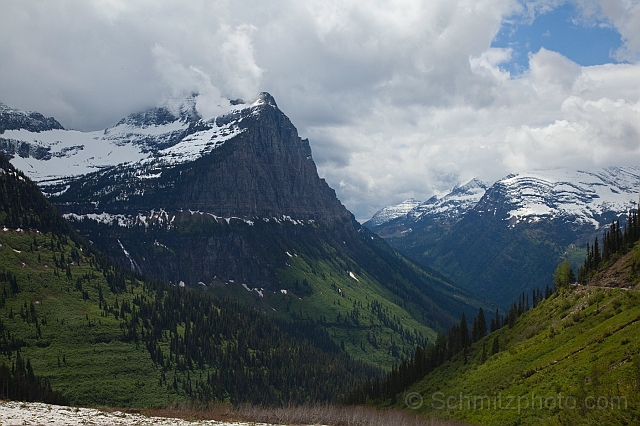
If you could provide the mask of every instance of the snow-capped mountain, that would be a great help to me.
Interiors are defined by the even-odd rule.
[[[588,224],[596,228],[606,224],[602,219],[613,214],[623,214],[637,207],[640,190],[640,167],[631,166],[629,167],[610,167],[592,171],[561,169],[531,172],[509,176],[495,183],[492,189],[492,196],[487,198],[486,202],[477,206],[478,212],[496,210],[498,203],[509,207],[506,219],[512,227],[520,223],[540,221],[546,219],[559,219],[577,224]]]
[[[486,191],[486,184],[475,178],[463,185],[457,185],[448,192],[440,196],[434,196],[423,202],[412,199],[406,201],[398,205],[386,207],[377,212],[370,220],[363,224],[376,232],[381,231],[381,235],[386,237],[404,235],[412,231],[411,225],[417,222],[434,221],[443,222],[454,221],[477,204]]]
[[[435,196],[425,202],[418,205],[415,208],[408,212],[407,216],[413,220],[418,220],[429,217],[445,219],[456,219],[474,206],[482,197],[487,189],[486,184],[475,178],[465,184],[460,186],[456,186],[450,191],[444,195],[439,197]]]
[[[195,109],[196,96],[170,101],[159,107],[128,116],[112,127],[101,131],[85,132],[64,129],[53,119],[47,119],[36,113],[26,113],[6,108],[13,116],[41,118],[38,126],[34,125],[34,121],[13,119],[10,126],[0,136],[0,151],[10,157],[12,163],[41,185],[50,185],[64,183],[79,176],[117,165],[130,165],[150,172],[139,174],[140,179],[157,173],[164,167],[194,160],[210,152],[241,132],[240,123],[245,117],[254,113],[255,109],[269,101],[270,95],[264,94],[250,105],[237,101],[231,102],[227,113],[215,119],[204,121]]]
[[[495,214],[499,211],[509,226],[516,226],[521,223],[534,222],[546,219],[560,219],[578,224],[588,224],[596,228],[604,225],[603,220],[608,220],[612,213],[623,214],[636,207],[640,193],[640,167],[631,166],[627,167],[610,167],[592,171],[561,169],[535,171],[509,175],[489,187],[475,178],[463,186],[454,187],[451,191],[440,197],[435,196],[424,202],[419,202],[412,199],[398,205],[386,207],[377,212],[365,225],[375,230],[382,228],[385,224],[398,223],[405,225],[426,220],[454,221],[473,208],[479,213]]]
[[[47,118],[41,114],[36,112],[27,112],[11,108],[3,103],[0,103],[0,134],[3,134],[6,130],[25,129],[35,133],[55,129],[64,129],[58,121],[51,117]]]
[[[438,269],[462,285],[498,303],[507,304],[516,299],[521,293],[551,285],[553,271],[561,260],[570,253],[575,268],[580,264],[586,241],[593,241],[612,220],[625,221],[628,211],[637,207],[640,193],[640,167],[611,167],[590,171],[563,169],[537,171],[510,175],[485,188],[481,182],[473,182],[455,189],[441,197],[435,197],[414,207],[405,214],[375,225],[371,221],[364,223],[401,252],[419,263]]]
[[[386,207],[376,212],[372,218],[366,223],[372,227],[378,226],[391,221],[399,217],[405,216],[416,207],[422,203],[414,198],[410,198],[399,204]]]

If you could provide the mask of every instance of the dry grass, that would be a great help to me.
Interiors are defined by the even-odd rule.
[[[266,408],[249,405],[242,405],[235,407],[228,405],[221,404],[206,408],[179,406],[170,409],[143,410],[143,414],[166,417],[173,417],[196,420],[238,421],[291,425],[365,426],[458,426],[469,425],[462,422],[429,418],[400,410],[378,410],[370,407],[356,406],[333,406],[329,405],[301,406],[282,408]]]

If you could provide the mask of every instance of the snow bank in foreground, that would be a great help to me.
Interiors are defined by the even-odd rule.
[[[11,401],[0,401],[0,426],[19,425],[102,425],[109,426],[148,425],[161,426],[165,425],[178,426],[212,425],[221,426],[270,426],[263,423],[226,423],[210,420],[204,421],[191,421],[175,418],[149,417],[143,415],[118,412],[106,412],[95,409],[60,406],[41,403],[27,403]]]

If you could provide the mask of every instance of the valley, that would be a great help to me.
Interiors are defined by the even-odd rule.
[[[355,401],[394,413],[408,410],[418,424],[519,424],[626,421],[638,419],[635,370],[640,347],[636,337],[640,305],[637,284],[638,247],[613,255],[586,272],[589,281],[551,291],[554,269],[567,256],[577,270],[587,252],[577,241],[594,239],[612,219],[624,221],[636,195],[637,168],[611,168],[595,173],[569,171],[510,176],[492,185],[475,180],[423,203],[413,200],[383,210],[362,227],[317,173],[308,142],[303,140],[269,94],[264,93],[253,103],[236,102],[226,115],[203,122],[189,100],[132,115],[98,135],[64,130],[51,119],[10,110],[0,146],[11,162],[3,158],[0,248],[0,348],[6,359],[0,378],[9,396],[90,407],[163,408],[199,406],[215,401],[235,408],[245,403],[274,407],[306,407]],[[10,411],[25,422],[38,421],[36,404],[26,414]],[[412,377],[408,372],[418,355],[430,360]],[[337,423],[336,417],[315,417],[294,424]],[[123,422],[141,421],[135,413],[119,415]],[[118,155],[93,149],[95,140]],[[88,418],[112,418],[113,414],[90,413]],[[70,135],[65,144],[54,141],[62,135]],[[517,400],[517,409],[501,404]],[[27,167],[24,175],[12,163]],[[369,416],[361,424],[376,424]]]
[[[100,250],[136,273],[146,274],[173,284],[197,288],[218,297],[241,301],[279,320],[310,324],[327,332],[333,342],[354,358],[387,370],[400,356],[409,357],[415,346],[433,340],[438,330],[448,327],[463,312],[473,313],[482,302],[435,271],[412,264],[355,221],[323,179],[318,176],[308,141],[301,139],[291,121],[278,109],[275,98],[264,92],[253,103],[234,102],[228,113],[208,121],[202,120],[195,108],[195,98],[180,99],[145,112],[133,114],[103,132],[86,133],[56,129],[33,132],[27,129],[6,130],[0,139],[12,161],[35,179],[49,199],[81,235]],[[53,140],[64,138],[82,149],[69,150]],[[35,145],[51,153],[50,157],[33,155]],[[11,116],[23,117],[26,113],[5,108]],[[75,169],[71,164],[88,165],[89,169]]]
[[[383,209],[364,225],[377,233],[403,254],[418,263],[436,269],[461,286],[495,303],[504,309],[523,292],[528,293],[536,289],[543,290],[552,280],[553,270],[567,256],[576,272],[584,260],[586,243],[592,243],[612,221],[619,220],[624,225],[628,211],[636,209],[640,192],[640,169],[636,167],[611,167],[592,171],[566,169],[544,170],[507,176],[492,184],[486,184],[475,179],[464,185],[455,187],[448,193],[423,202],[404,203]]]

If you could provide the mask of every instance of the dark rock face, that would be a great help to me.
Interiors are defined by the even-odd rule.
[[[297,131],[286,116],[274,106],[264,105],[257,116],[250,118],[246,124],[246,131],[222,147],[219,152],[214,152],[211,159],[203,158],[202,163],[210,163],[205,167],[194,166],[191,170],[184,171],[186,178],[176,183],[177,197],[174,207],[179,207],[211,212],[221,216],[256,217],[278,217],[287,216],[301,220],[309,219],[330,222],[337,220],[348,220],[351,216],[338,200],[334,192],[323,179],[319,179],[308,140],[300,140]]]
[[[26,142],[4,138],[0,138],[0,153],[3,154],[9,158],[13,158],[16,155],[25,158],[33,157],[39,160],[47,160],[51,158],[50,148],[37,145]]]
[[[286,251],[305,253],[305,244],[322,244],[323,240],[334,246],[338,240],[357,238],[355,231],[346,229],[344,225],[329,227],[316,223],[294,224],[288,221],[256,220],[252,225],[237,219],[228,220],[189,212],[170,212],[175,227],[153,227],[135,226],[127,228],[110,225],[98,225],[92,221],[76,222],[72,223],[95,244],[125,265],[140,271],[173,283],[184,282],[188,285],[195,285],[201,282],[208,285],[216,281],[244,283],[250,286],[274,290],[282,288],[276,273],[277,268],[286,268],[287,258]]]
[[[265,104],[234,114],[233,118],[221,117],[238,122],[244,131],[207,155],[188,163],[165,167],[158,178],[150,179],[135,179],[137,165],[114,168],[85,176],[73,182],[64,195],[52,199],[64,213],[85,214],[89,213],[136,214],[162,209],[166,211],[193,210],[224,217],[257,218],[289,217],[298,220],[315,220],[329,223],[334,221],[350,222],[352,216],[339,201],[335,193],[323,179],[319,178],[308,141],[300,138],[290,120],[274,105],[275,101],[267,94]],[[90,202],[100,202],[97,207]]]
[[[136,179],[137,166],[116,167],[89,175],[70,183],[70,188],[62,195],[51,199],[61,212],[81,215],[106,213],[127,218],[129,227],[122,227],[113,223],[99,224],[92,220],[76,221],[74,225],[102,250],[119,259],[122,263],[168,281],[195,284],[202,282],[209,284],[216,277],[227,280],[232,279],[267,288],[275,284],[274,268],[286,266],[286,248],[298,239],[318,240],[329,228],[337,232],[332,241],[357,238],[352,216],[337,198],[335,192],[318,175],[308,141],[301,139],[292,123],[278,108],[270,94],[261,94],[261,104],[217,119],[237,123],[243,131],[208,154],[192,162],[165,167],[158,178]]]
[[[0,103],[0,134],[7,130],[16,130],[23,129],[34,132],[38,132],[57,129],[63,129],[63,126],[56,120],[52,117],[45,118],[42,114],[35,112],[24,112],[10,108],[4,104]]]

